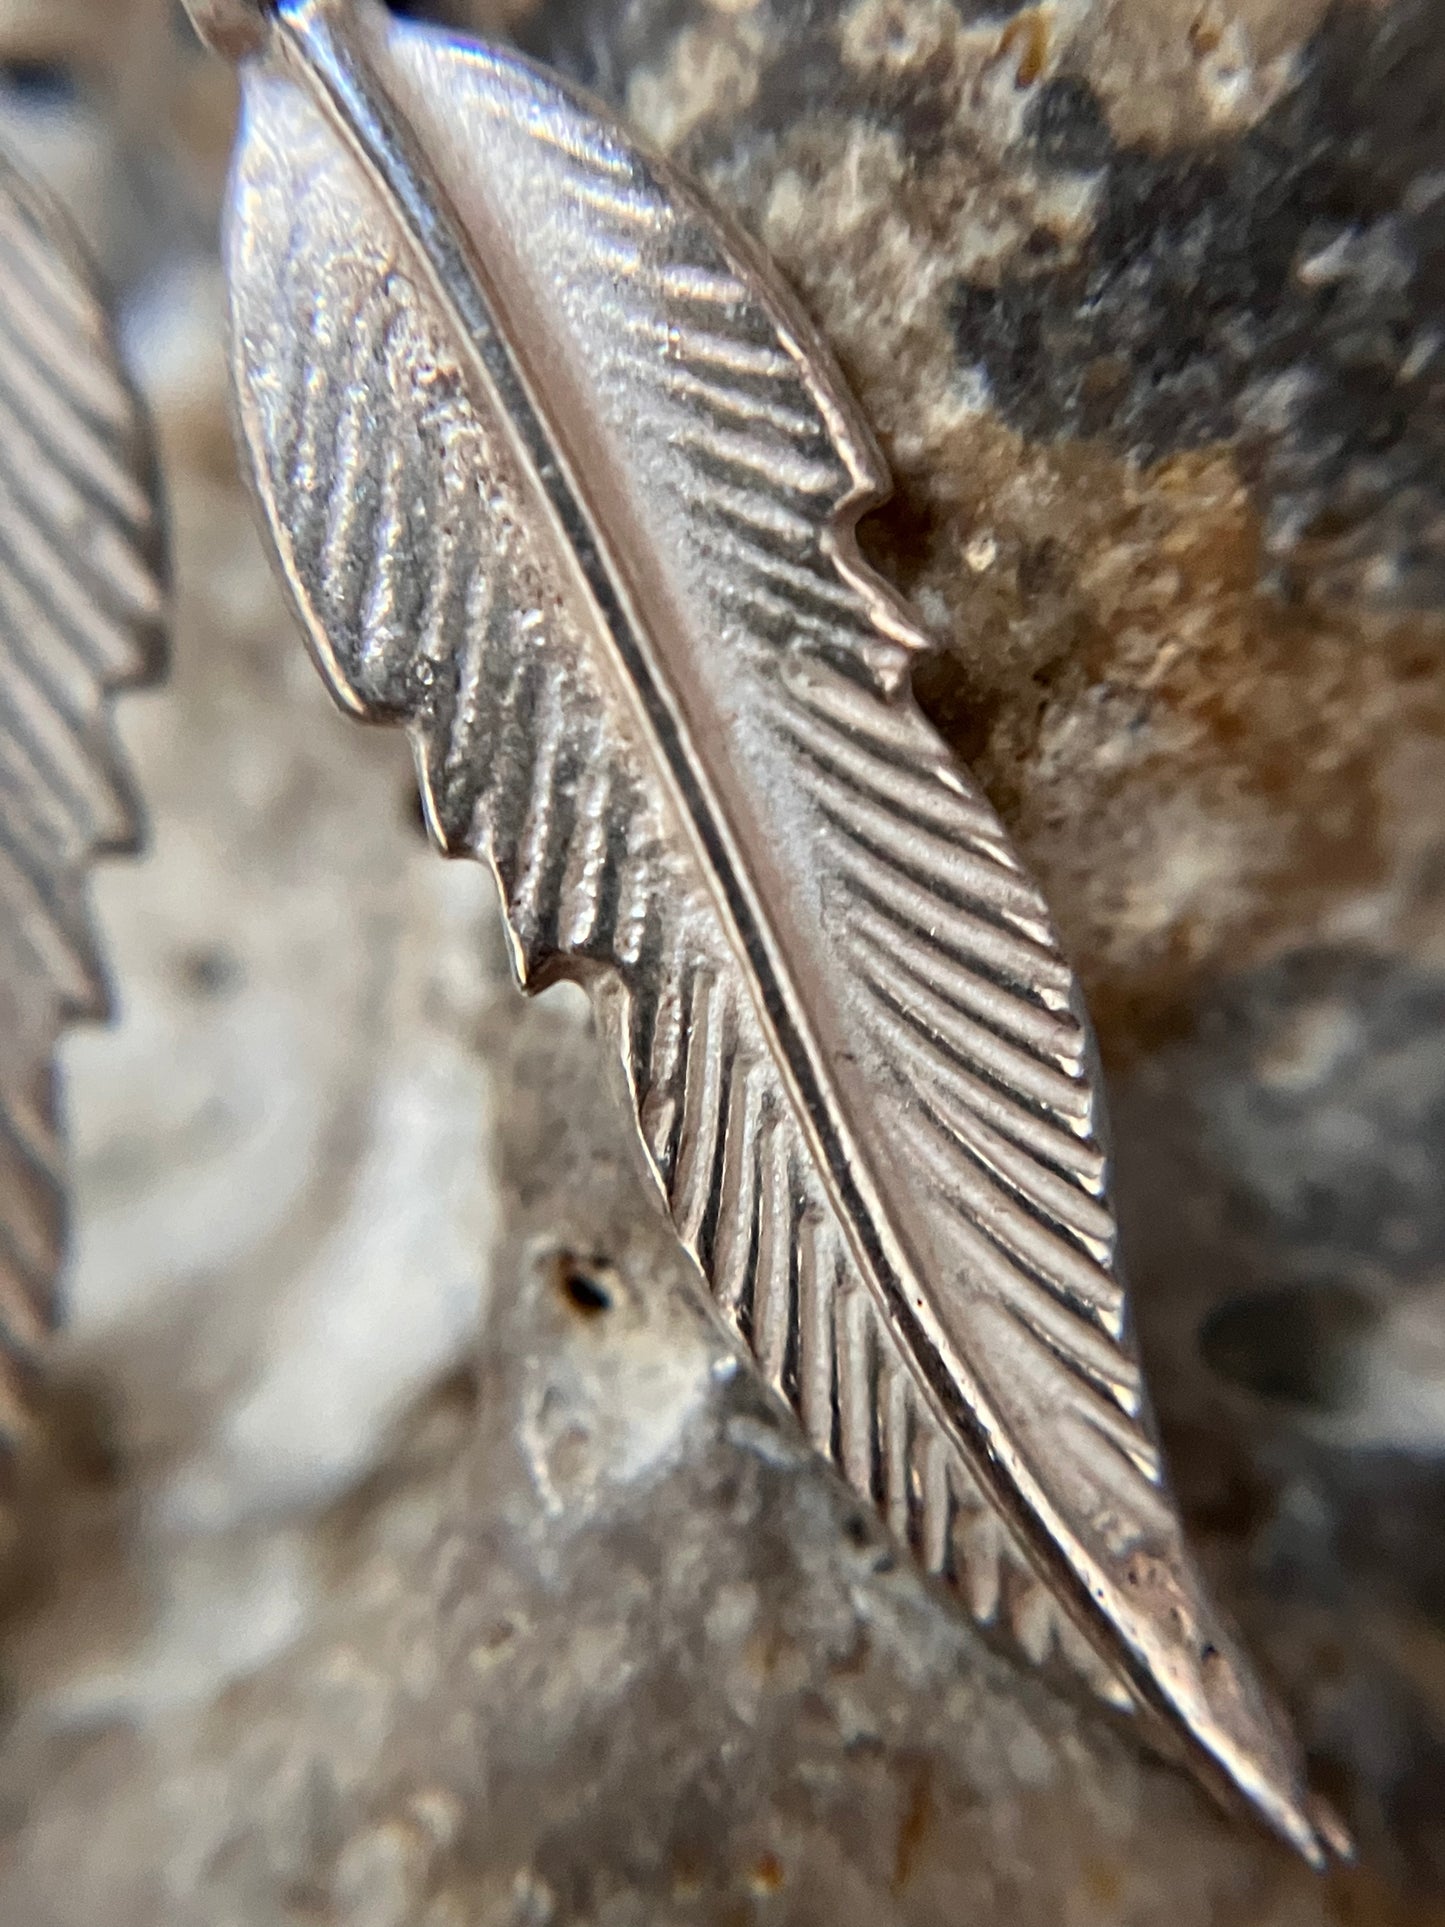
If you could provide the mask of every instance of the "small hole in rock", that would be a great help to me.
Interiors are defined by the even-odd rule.
[[[584,1316],[595,1317],[611,1309],[614,1302],[611,1291],[600,1281],[594,1269],[568,1262],[562,1266],[559,1279],[560,1289],[571,1306]]]
[[[63,106],[75,98],[77,90],[73,75],[62,64],[38,59],[16,58],[0,62],[0,83],[38,105]]]
[[[225,995],[238,985],[242,974],[240,965],[232,955],[221,947],[201,947],[186,954],[179,960],[178,969],[181,980],[187,990],[197,997],[213,998]]]

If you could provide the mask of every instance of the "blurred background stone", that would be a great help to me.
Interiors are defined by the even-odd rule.
[[[29,1927],[458,1923],[1432,1922],[1445,1914],[1445,17],[1430,0],[1055,0],[558,0],[429,11],[506,32],[609,97],[764,239],[827,332],[878,428],[900,486],[866,538],[940,639],[920,691],[1002,808],[1043,879],[1090,991],[1110,1072],[1126,1245],[1152,1381],[1183,1501],[1217,1584],[1294,1706],[1326,1784],[1362,1837],[1361,1869],[1317,1883],[1103,1723],[1011,1669],[901,1569],[729,1366],[633,1181],[587,1027],[569,1001],[513,1002],[485,880],[425,851],[402,746],[333,717],[269,581],[229,453],[213,231],[234,89],[161,0],[0,0],[1,132],[56,184],[104,254],[169,456],[181,595],[176,677],[123,717],[153,812],[152,856],[103,877],[123,1021],[68,1054],[82,1208],[71,1326],[11,1579],[3,1646],[10,1712],[0,1752],[0,1918]]]

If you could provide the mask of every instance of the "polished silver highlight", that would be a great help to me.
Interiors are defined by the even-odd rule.
[[[909,670],[924,641],[909,610],[860,560],[853,527],[887,487],[882,461],[824,348],[763,261],[592,103],[522,59],[389,18],[368,0],[280,0],[246,75],[227,242],[239,418],[271,540],[316,658],[348,710],[409,727],[437,840],[495,869],[522,985],[580,979],[618,1051],[647,1169],[732,1332],[817,1446],[978,1619],[1004,1629],[1035,1661],[1065,1661],[1115,1704],[1142,1712],[1316,1862],[1334,1841],[1305,1789],[1293,1744],[1203,1593],[1163,1480],[1119,1277],[1089,1033],[1045,906],[990,806],[914,706]]]
[[[13,1447],[24,1429],[27,1391],[39,1346],[57,1317],[57,1279],[64,1246],[66,1181],[54,1065],[56,1041],[67,1022],[106,1014],[107,990],[87,906],[85,877],[96,854],[134,847],[138,819],[111,732],[111,693],[150,678],[159,668],[166,596],[153,454],[136,398],[120,370],[106,312],[81,246],[61,213],[0,155],[0,1129],[0,1449]]]

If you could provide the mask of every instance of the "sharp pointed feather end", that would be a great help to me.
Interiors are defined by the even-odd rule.
[[[1294,1782],[1288,1787],[1260,1789],[1249,1794],[1255,1810],[1268,1827],[1288,1846],[1296,1850],[1314,1871],[1323,1874],[1339,1866],[1352,1864],[1356,1856],[1354,1842],[1345,1824],[1324,1799]]]
[[[1200,1681],[1208,1695],[1207,1705],[1175,1707],[1201,1756],[1202,1778],[1231,1806],[1243,1805],[1317,1872],[1354,1860],[1354,1845],[1347,1828],[1326,1801],[1308,1787],[1303,1760],[1286,1716],[1258,1682],[1243,1657],[1206,1646]]]
[[[1149,1609],[1135,1628],[1145,1634],[1135,1649],[1129,1669],[1141,1699],[1164,1723],[1160,1748],[1178,1758],[1182,1740],[1185,1760],[1227,1808],[1246,1809],[1318,1871],[1353,1856],[1348,1831],[1308,1784],[1303,1756],[1286,1712],[1264,1684],[1239,1640],[1209,1605],[1193,1563],[1178,1550],[1172,1558],[1136,1558],[1127,1569],[1132,1593],[1146,1597]]]

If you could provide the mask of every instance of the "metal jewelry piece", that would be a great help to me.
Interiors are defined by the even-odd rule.
[[[244,104],[226,238],[238,423],[271,543],[318,664],[348,711],[408,726],[435,839],[496,872],[521,985],[581,980],[618,1055],[648,1169],[728,1328],[809,1435],[931,1573],[1038,1661],[1064,1659],[1320,1864],[1340,1835],[1307,1793],[1294,1743],[1202,1589],[1164,1480],[1118,1272],[1094,1057],[1075,979],[995,812],[914,706],[909,670],[926,643],[909,609],[860,559],[854,525],[887,491],[883,463],[823,344],[763,259],[596,105],[524,59],[389,17],[370,0],[189,0],[199,26],[243,58]]]
[[[152,680],[162,668],[167,582],[154,453],[140,404],[120,368],[106,310],[80,241],[61,212],[0,155],[0,1452],[14,1449],[25,1428],[26,1398],[39,1347],[58,1316],[57,1280],[64,1249],[66,1181],[54,1063],[55,1044],[66,1023],[107,1014],[108,992],[86,901],[86,875],[96,854],[135,848],[139,819],[111,730],[110,699],[115,690]]]

